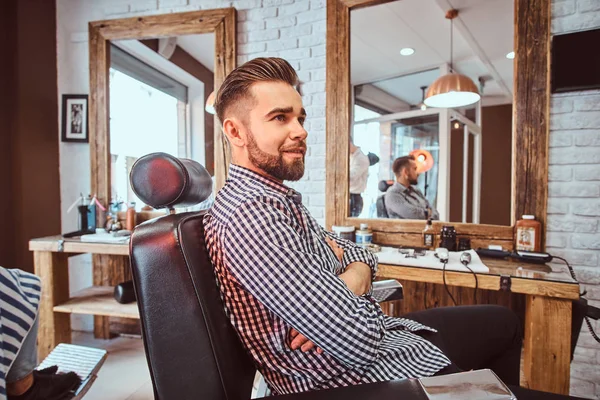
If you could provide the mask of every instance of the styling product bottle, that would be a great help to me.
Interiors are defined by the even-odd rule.
[[[132,232],[136,225],[136,217],[135,202],[131,202],[126,212],[126,229]]]
[[[423,234],[423,247],[429,250],[434,249],[435,247],[435,234],[432,222],[432,218],[428,219],[422,234]]]
[[[516,222],[516,250],[535,252],[541,251],[541,223],[535,220],[534,215],[523,215],[521,220]]]
[[[372,231],[368,228],[368,224],[361,223],[360,225],[360,229],[356,232],[356,243],[359,245],[364,246],[368,245],[372,243]]]

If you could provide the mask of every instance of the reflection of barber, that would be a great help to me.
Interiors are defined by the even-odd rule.
[[[396,159],[393,164],[392,168],[396,178],[396,182],[389,188],[385,194],[385,203],[388,214],[390,218],[410,219],[426,219],[430,217],[435,220],[439,219],[439,212],[433,208],[419,189],[412,186],[418,183],[417,165],[413,156],[405,156]]]
[[[363,208],[363,200],[361,194],[366,188],[368,176],[368,171],[370,164],[369,157],[362,152],[360,148],[356,146],[350,140],[350,169],[349,173],[350,211],[350,216],[355,217],[359,216]]]

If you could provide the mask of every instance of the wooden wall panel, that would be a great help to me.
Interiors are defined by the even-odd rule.
[[[548,148],[549,126],[550,78],[551,1],[547,0],[515,0],[515,35],[513,131],[513,204],[513,217],[516,221],[524,214],[534,214],[537,220],[542,221],[543,233],[541,243],[545,247],[548,187]]]

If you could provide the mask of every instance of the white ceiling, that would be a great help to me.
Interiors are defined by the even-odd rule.
[[[214,72],[215,56],[215,35],[211,32],[206,34],[190,35],[181,36],[177,37],[177,44],[184,50],[197,60],[212,72]]]
[[[351,79],[353,84],[373,83],[377,87],[410,104],[416,105],[421,101],[422,93],[420,86],[430,85],[438,75],[437,71],[419,74],[414,73],[430,70],[450,61],[450,22],[445,17],[445,11],[452,8],[459,9],[459,16],[454,21],[454,70],[469,76],[477,83],[480,76],[485,78],[484,103],[512,103],[513,62],[504,56],[513,49],[513,0],[401,0],[381,5],[359,9],[351,12]],[[415,48],[415,53],[410,56],[401,56],[399,50],[405,47]]]

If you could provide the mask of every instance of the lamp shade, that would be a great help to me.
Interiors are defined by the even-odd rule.
[[[213,114],[217,113],[216,112],[214,105],[215,104],[216,96],[215,91],[211,92],[207,99],[205,107],[205,111],[208,113]]]
[[[434,81],[427,91],[424,102],[428,107],[445,108],[453,108],[466,106],[475,103],[480,100],[480,95],[477,87],[473,81],[468,77],[464,75],[455,73],[451,73],[443,76]]]
[[[434,161],[433,157],[432,157],[431,153],[426,150],[422,149],[415,149],[408,154],[414,157],[417,164],[417,173],[421,173],[429,171],[433,167]]]

